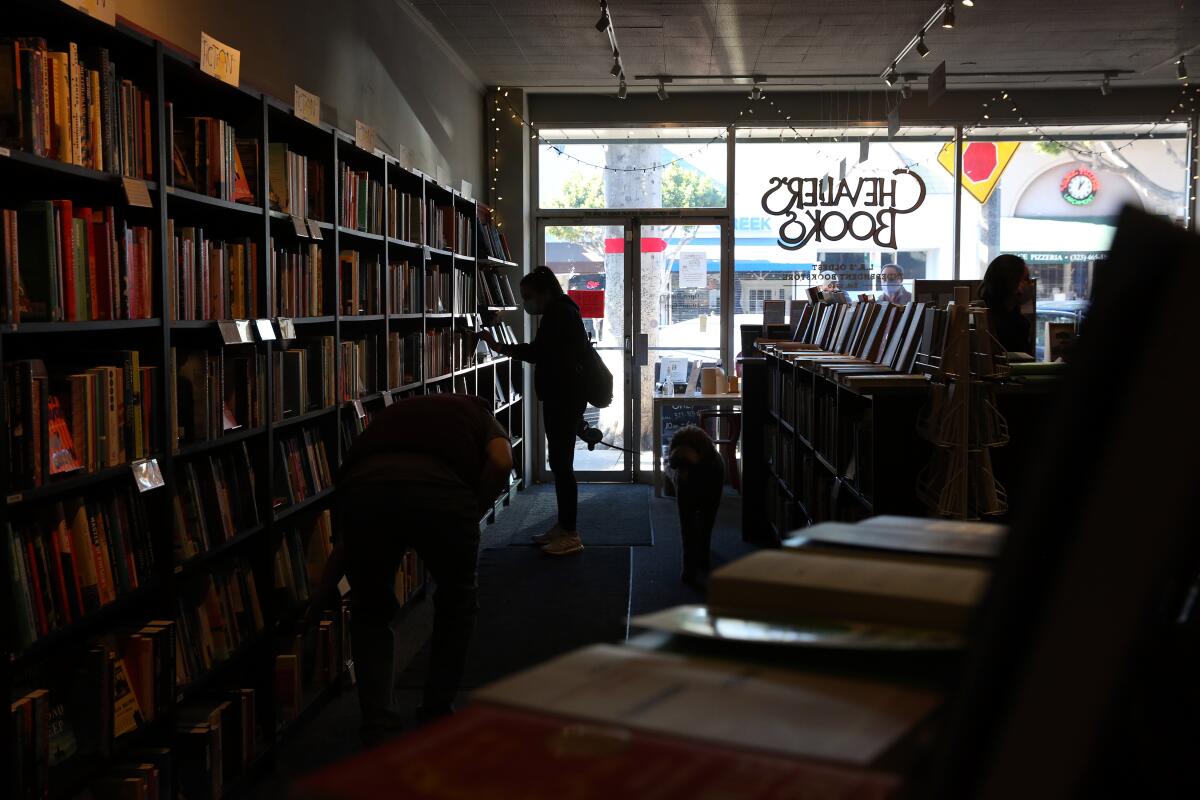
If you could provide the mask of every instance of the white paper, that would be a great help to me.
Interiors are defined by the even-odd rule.
[[[707,256],[702,252],[682,252],[679,257],[680,264],[679,279],[679,288],[707,288]]]

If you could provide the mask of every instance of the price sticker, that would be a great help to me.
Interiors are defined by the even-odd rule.
[[[130,467],[140,494],[154,489],[162,487],[165,483],[156,457],[133,462]]]

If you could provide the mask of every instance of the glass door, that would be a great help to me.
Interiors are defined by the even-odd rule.
[[[638,220],[636,245],[640,254],[637,291],[638,309],[634,356],[638,372],[633,388],[640,474],[648,477],[652,469],[653,399],[656,394],[685,392],[696,388],[691,381],[704,366],[728,366],[727,310],[722,266],[726,249],[723,220],[687,217]],[[697,408],[691,405],[671,406],[664,415],[664,443],[668,441],[674,428],[693,420]]]
[[[602,359],[614,376],[614,400],[608,408],[598,409],[588,406],[585,412],[586,422],[604,432],[604,442],[634,451],[637,440],[632,434],[632,410],[630,386],[632,343],[629,313],[630,283],[626,280],[625,265],[631,230],[623,219],[598,221],[568,220],[539,221],[540,265],[546,265],[556,274],[563,289],[580,307],[585,327]],[[601,445],[590,451],[582,440],[576,439],[575,470],[580,481],[623,482],[633,480],[634,461],[630,452]],[[539,419],[538,426],[541,454],[538,458],[540,480],[550,480],[543,429]]]

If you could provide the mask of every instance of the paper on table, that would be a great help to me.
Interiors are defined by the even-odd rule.
[[[598,645],[578,650],[481,689],[475,696],[487,701],[613,723],[741,747],[864,765],[879,757],[939,705],[939,696],[933,692],[872,682],[774,669],[755,665],[693,658],[606,645]]]

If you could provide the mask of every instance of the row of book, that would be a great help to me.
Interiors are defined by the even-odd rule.
[[[174,523],[174,551],[176,564],[183,563],[235,538],[238,534],[254,528],[263,522],[258,508],[255,470],[245,441],[222,452],[186,461],[176,466],[175,485],[172,498]]]
[[[255,576],[248,561],[239,557],[220,564],[210,572],[198,575],[182,586],[178,603],[176,674],[176,684],[184,689],[218,665],[228,660],[244,646],[255,640],[265,627]]]
[[[290,150],[286,143],[269,143],[268,148],[269,203],[271,208],[298,218],[325,220],[325,207],[324,202],[326,187],[324,164],[318,159],[312,159]]]
[[[482,327],[481,330],[489,333],[495,338],[498,343],[513,345],[518,344],[518,340],[514,331],[510,325],[506,322],[500,322],[496,324]],[[486,352],[488,357],[498,357],[502,354],[496,351],[493,351],[480,339],[479,344],[483,347]],[[482,355],[478,349],[476,353]]]
[[[456,213],[454,207],[438,205],[433,198],[426,198],[425,203],[425,228],[426,238],[425,243],[429,246],[441,250],[454,251],[456,246],[454,238],[456,227]]]
[[[317,428],[306,428],[289,436],[282,437],[277,443],[276,484],[273,488],[273,507],[296,504],[333,486],[332,474],[324,440]]]
[[[298,609],[305,605],[318,587],[321,575],[333,548],[332,540],[333,534],[331,513],[329,509],[322,509],[306,525],[289,527],[283,534],[274,556],[274,589],[283,599],[283,608]]]
[[[334,336],[321,336],[296,339],[287,342],[287,348],[273,352],[273,365],[275,384],[273,419],[277,421],[334,405],[336,394],[334,360]]]
[[[474,301],[474,295],[475,280],[472,273],[465,270],[455,269],[453,273],[453,300],[452,307],[455,314],[468,313],[474,313],[476,309]]]
[[[479,255],[505,261],[513,261],[510,249],[505,235],[499,230],[499,226],[490,220],[479,218],[477,222],[476,234],[477,233]]]
[[[10,490],[35,488],[46,484],[52,477],[82,470],[93,472],[146,457],[159,450],[159,437],[154,420],[161,406],[157,367],[141,365],[139,351],[128,350],[111,352],[81,353],[54,363],[52,372],[41,358],[6,363],[4,373],[10,467]]]
[[[258,178],[259,150],[259,139],[237,137],[233,126],[224,120],[213,117],[188,117],[176,119],[173,104],[169,101],[166,106],[169,127],[173,133],[173,153],[170,181],[173,186],[226,201],[254,205],[256,201],[255,190]]]
[[[151,144],[151,95],[128,80],[121,79],[106,47],[80,48],[76,42],[68,42],[65,51],[50,49],[45,38],[28,37],[0,40],[0,144],[70,164],[113,174],[145,179],[154,178],[154,159]]]
[[[383,314],[382,295],[378,257],[370,254],[363,254],[356,250],[342,250],[339,256],[340,284],[340,301],[339,306],[342,314],[346,316]]]
[[[381,389],[378,377],[378,336],[369,335],[359,340],[350,340],[341,342],[341,364],[340,397],[343,402],[358,399]]]
[[[389,374],[392,385],[409,385],[421,381],[421,346],[423,337],[420,331],[415,331],[404,334],[394,331],[388,333],[388,346]]]
[[[475,253],[472,235],[475,225],[474,215],[468,215],[455,208],[453,216],[453,238],[454,252],[463,256],[473,257]]]
[[[282,730],[300,716],[310,699],[336,682],[351,663],[349,632],[351,607],[344,599],[338,612],[329,612],[315,626],[295,634],[281,646],[275,657],[274,685],[277,729]]]
[[[387,236],[399,239],[418,244],[424,243],[422,204],[420,196],[403,192],[396,188],[389,186],[388,194]]]
[[[227,432],[264,425],[266,420],[266,355],[250,346],[234,346],[215,350],[170,348],[171,371],[175,378],[175,402],[171,409],[171,430],[175,432],[173,447],[216,439]]]
[[[152,318],[153,314],[153,237],[151,229],[117,220],[113,207],[78,207],[68,200],[33,200],[16,209],[2,209],[4,285],[0,298],[4,305],[1,318],[10,323],[25,321],[78,321]]]
[[[480,304],[492,307],[512,307],[517,305],[515,297],[508,275],[493,269],[484,269],[479,270]]]
[[[453,285],[450,267],[431,266],[425,273],[425,313],[449,313],[453,307]]]
[[[258,244],[249,237],[234,241],[224,241],[208,238],[203,228],[187,226],[177,228],[173,219],[168,219],[167,234],[169,243],[167,279],[170,302],[169,318],[173,320],[245,319],[257,316],[260,307],[258,273]]]
[[[155,558],[145,510],[139,495],[131,484],[102,493],[62,500],[12,520],[8,527],[11,573],[8,577],[14,599],[14,623],[18,653],[34,642],[73,623],[147,583],[153,577]]]
[[[293,248],[279,247],[272,248],[270,266],[271,281],[275,288],[270,316],[299,317],[324,316],[333,312],[326,301],[326,288],[323,265],[323,250],[319,244],[311,243]]]
[[[382,184],[367,171],[357,171],[344,164],[340,164],[339,224],[344,227],[373,234],[382,235],[384,231],[384,223],[385,197]]]
[[[81,758],[110,756],[117,742],[154,721],[168,715],[175,698],[176,630],[172,620],[149,620],[144,623],[127,625],[88,644],[75,663],[58,672],[58,678],[46,680],[41,688],[18,691],[11,704],[9,789],[13,798],[29,799],[50,797],[52,769]],[[141,775],[146,762],[159,762],[151,749],[127,749],[123,752],[132,761],[115,766],[110,776]],[[111,778],[106,775],[94,788],[102,798]],[[163,793],[135,795],[153,798],[174,797],[164,789]]]
[[[388,265],[387,294],[387,302],[390,313],[420,314],[422,309],[420,296],[422,284],[422,267],[418,264],[411,264],[406,260],[401,262],[394,262]]]
[[[452,371],[466,368],[474,362],[475,338],[471,331],[448,328],[431,328],[426,333],[425,364],[426,375],[432,378],[441,376]]]

